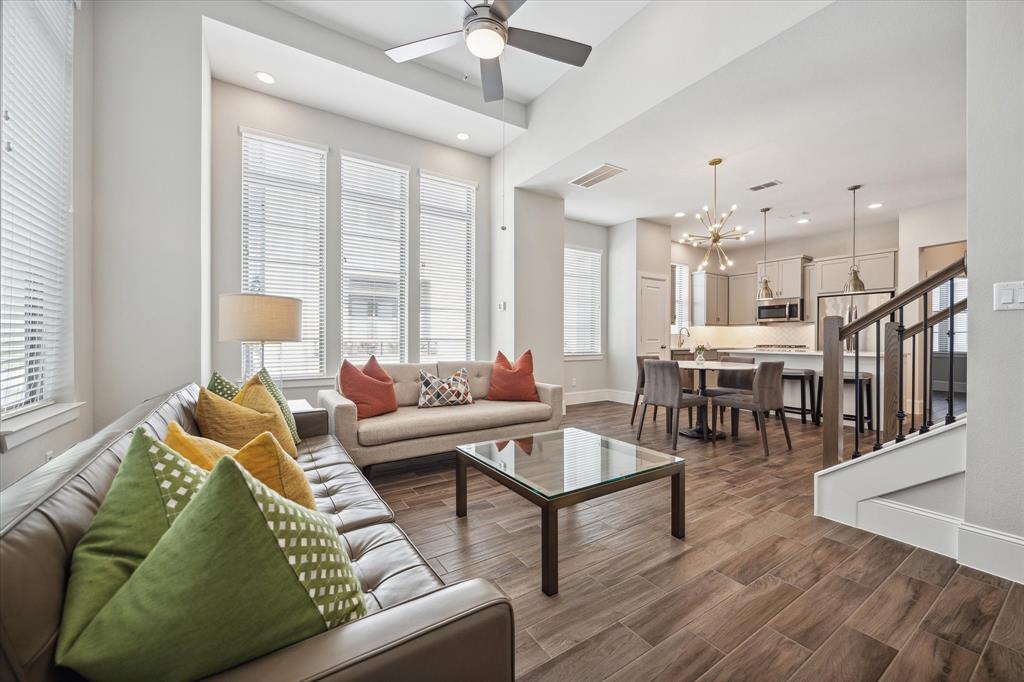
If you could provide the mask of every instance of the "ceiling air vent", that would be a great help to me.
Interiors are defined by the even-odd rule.
[[[570,184],[586,188],[589,188],[624,172],[627,169],[606,163],[570,181]]]
[[[749,190],[755,192],[770,188],[782,184],[781,181],[776,180],[772,180],[762,184],[756,185],[749,188]]]

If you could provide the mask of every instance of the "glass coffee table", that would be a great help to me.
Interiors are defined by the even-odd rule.
[[[467,515],[467,464],[541,507],[542,559],[542,590],[547,596],[558,593],[558,509],[666,477],[671,477],[671,534],[677,538],[684,538],[684,459],[574,428],[540,433],[523,438],[459,445],[456,451],[456,513],[460,518]]]

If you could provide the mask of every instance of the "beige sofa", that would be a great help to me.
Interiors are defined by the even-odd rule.
[[[559,428],[562,418],[562,386],[536,383],[540,402],[489,401],[485,396],[491,380],[492,362],[463,361],[430,363],[382,363],[383,368],[394,380],[398,411],[358,421],[356,405],[337,390],[321,390],[318,395],[319,406],[328,410],[332,431],[360,467],[451,451],[459,444],[518,437]],[[419,409],[420,369],[436,376],[445,377],[464,367],[468,370],[470,387],[474,400],[473,404]]]

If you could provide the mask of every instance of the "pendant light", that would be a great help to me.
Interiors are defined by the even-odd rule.
[[[722,158],[713,158],[707,164],[712,167],[714,179],[712,206],[703,206],[703,215],[699,210],[695,216],[702,224],[707,231],[706,235],[696,235],[684,234],[682,242],[696,247],[706,247],[706,252],[698,269],[699,273],[706,268],[712,255],[717,255],[719,270],[724,270],[729,266],[733,265],[733,261],[728,257],[723,247],[723,242],[727,240],[744,241],[748,235],[753,234],[753,230],[744,233],[742,225],[726,227],[727,223],[738,207],[734,204],[728,212],[718,213],[717,202],[717,168],[722,162]]]
[[[859,275],[859,269],[856,259],[856,194],[857,190],[861,189],[863,185],[853,185],[847,189],[852,192],[853,216],[852,226],[853,238],[853,254],[848,279],[844,287],[844,293],[859,293],[865,291],[865,286]]]
[[[767,272],[767,212],[772,210],[768,207],[760,209],[763,217],[764,253],[764,277],[761,282],[760,287],[757,293],[757,300],[769,300],[774,298],[774,293],[771,287]]]

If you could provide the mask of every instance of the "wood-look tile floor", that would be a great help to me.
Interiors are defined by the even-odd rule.
[[[451,456],[375,468],[370,479],[394,509],[398,522],[446,583],[478,576],[492,580],[514,601],[517,676],[529,680],[876,680],[1024,680],[1024,586],[964,567],[954,560],[812,515],[813,473],[820,468],[820,429],[790,417],[794,449],[787,452],[780,423],[769,422],[770,459],[765,460],[750,416],[744,413],[739,439],[709,444],[680,437],[678,454],[686,458],[686,540],[671,537],[668,480],[616,493],[560,512],[560,592],[549,598],[540,591],[540,509],[477,472],[469,470],[469,516],[459,520],[454,513],[454,465]],[[610,402],[569,407],[564,424],[633,442],[628,407]],[[668,452],[672,446],[661,416],[655,425],[649,415],[641,444]]]

